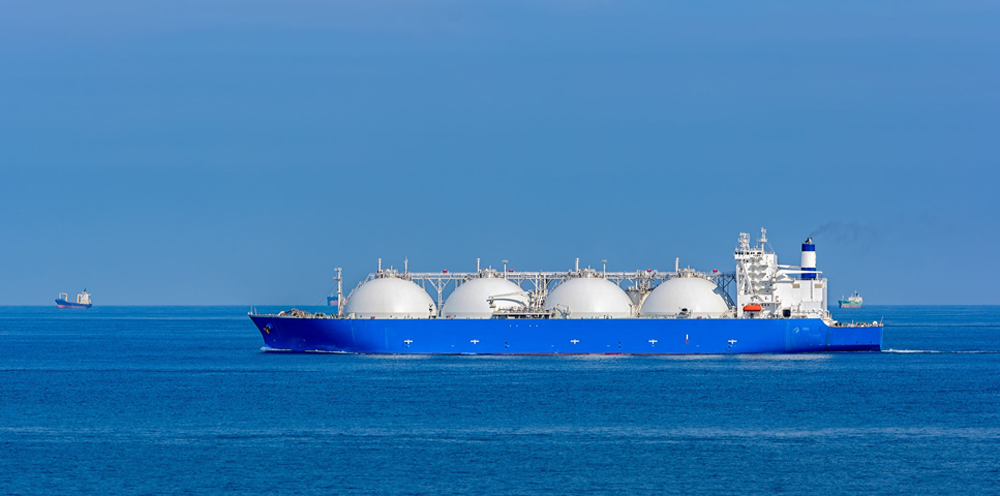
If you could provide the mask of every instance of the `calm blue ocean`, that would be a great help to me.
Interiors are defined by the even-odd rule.
[[[1000,494],[1000,307],[872,307],[834,312],[841,320],[885,318],[885,352],[769,356],[432,357],[264,354],[261,339],[241,307],[95,307],[89,310],[61,310],[45,307],[0,307],[0,494],[343,494],[531,494],[747,494],[776,492],[810,494]]]

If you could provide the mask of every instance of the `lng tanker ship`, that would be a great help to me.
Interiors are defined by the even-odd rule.
[[[560,272],[508,270],[505,259],[502,271],[487,268],[465,273],[411,273],[406,262],[403,271],[379,267],[344,298],[341,271],[337,269],[337,313],[332,315],[294,310],[273,314],[250,314],[269,351],[399,354],[651,354],[780,353],[881,350],[883,328],[880,322],[847,324],[834,321],[827,309],[827,281],[816,268],[815,245],[810,237],[802,244],[801,265],[778,265],[776,254],[768,248],[765,228],[753,246],[748,233],[741,233],[735,253],[736,273],[703,273],[681,268],[676,260],[673,272],[650,270],[615,272],[586,268]]]

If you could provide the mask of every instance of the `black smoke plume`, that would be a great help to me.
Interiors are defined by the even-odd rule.
[[[821,225],[812,232],[809,237],[831,240],[836,242],[849,243],[862,243],[866,244],[876,242],[880,240],[883,234],[881,230],[866,226],[853,222],[830,221]]]

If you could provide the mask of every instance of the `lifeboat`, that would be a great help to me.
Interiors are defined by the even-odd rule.
[[[743,310],[746,312],[758,312],[762,311],[762,306],[759,304],[749,304],[744,306]]]

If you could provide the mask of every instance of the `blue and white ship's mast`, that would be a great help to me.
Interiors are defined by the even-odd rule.
[[[809,272],[816,272],[816,252],[812,237],[810,237],[802,244],[801,261],[801,269],[803,272],[801,279],[806,280],[811,280],[816,279],[816,274],[810,274]]]

